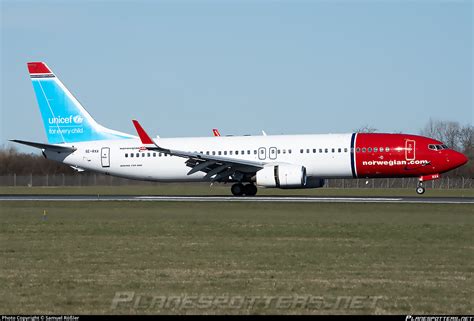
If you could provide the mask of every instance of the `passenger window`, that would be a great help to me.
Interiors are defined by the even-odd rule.
[[[212,155],[215,155],[216,154],[215,151],[212,151]]]
[[[384,148],[382,147],[381,146],[379,150],[381,151],[379,152],[384,152]]]
[[[136,157],[139,157],[141,155],[138,153],[136,153]]]
[[[326,147],[325,152],[326,153],[328,153],[328,149]]]
[[[150,157],[152,155],[149,153],[147,153],[147,157]]]
[[[227,155],[227,151],[224,151],[224,155]]]
[[[342,149],[341,151],[341,148],[338,148],[338,153],[341,153]]]
[[[286,154],[286,149],[283,149],[283,154]]]
[[[360,152],[360,148],[356,148],[356,152],[359,153]]]
[[[376,147],[374,147],[374,152],[377,152],[378,150],[378,148]]]
[[[300,153],[303,153],[303,149],[300,149]]]
[[[291,148],[290,150],[289,148],[288,153],[291,154],[292,152]]]
[[[241,152],[241,155],[245,155],[245,151],[243,149]]]
[[[321,149],[319,149],[319,153],[323,153],[323,150]]]
[[[125,157],[128,158],[128,153],[125,153]]]
[[[372,148],[368,148],[368,152],[372,152]]]
[[[333,147],[332,149],[332,153],[335,153],[335,149]]]
[[[313,149],[313,153],[316,153],[316,149]]]
[[[153,153],[153,157],[156,157],[156,153]]]
[[[362,148],[362,152],[365,153],[366,152],[366,148]]]
[[[250,155],[251,153],[251,151],[249,150],[247,150],[247,154]]]
[[[271,153],[271,154],[275,154],[275,150],[274,149],[270,149]]]
[[[209,151],[206,151],[206,155],[209,155]]]
[[[278,148],[277,153],[280,154],[281,152],[280,148],[279,150]]]
[[[239,151],[235,151],[235,155],[239,155]]]
[[[134,155],[133,152],[132,154],[131,152],[130,157],[132,157],[133,159]]]
[[[218,151],[218,155],[221,155],[223,153],[220,151]]]
[[[229,155],[233,155],[233,151],[229,151]]]
[[[349,151],[348,150],[347,148],[344,148],[344,151],[345,153]]]
[[[387,146],[385,149],[386,152],[389,152],[390,150],[389,146],[388,148]]]

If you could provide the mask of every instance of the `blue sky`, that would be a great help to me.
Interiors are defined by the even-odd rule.
[[[473,124],[473,5],[471,1],[152,1],[5,1],[1,2],[1,102],[0,145],[13,138],[46,142],[38,109],[26,68],[26,61],[45,61],[99,123],[116,130],[134,133],[131,118],[138,118],[152,134],[164,137],[183,136],[210,136],[212,128],[219,128],[222,134],[259,134],[262,128],[269,134],[349,132],[366,124],[383,131],[417,133],[430,118]]]

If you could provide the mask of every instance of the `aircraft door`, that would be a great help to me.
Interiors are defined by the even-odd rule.
[[[101,163],[102,167],[110,167],[110,148],[108,147],[103,147],[101,150]]]
[[[405,152],[405,156],[406,160],[414,160],[415,158],[415,141],[413,140],[406,140]]]
[[[265,160],[266,158],[266,148],[264,147],[260,147],[258,150],[258,158],[261,160]]]

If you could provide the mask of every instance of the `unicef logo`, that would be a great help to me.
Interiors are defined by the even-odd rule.
[[[83,121],[83,117],[79,116],[81,115],[77,115],[73,117],[73,119],[74,123],[79,124],[81,124]]]

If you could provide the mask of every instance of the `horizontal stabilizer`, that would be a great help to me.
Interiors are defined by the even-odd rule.
[[[30,146],[37,148],[53,151],[62,152],[73,152],[77,149],[76,148],[65,146],[56,145],[48,144],[33,142],[18,140],[10,140],[10,141]]]

